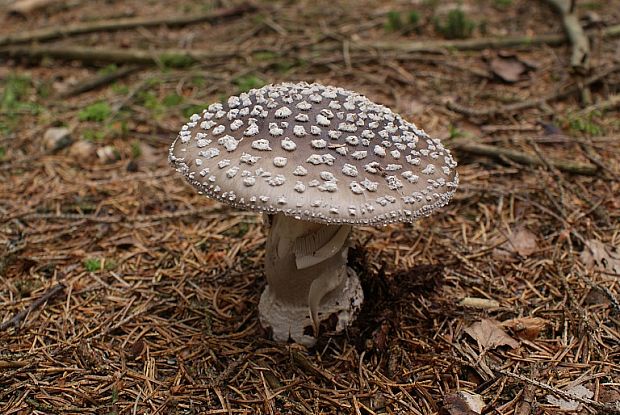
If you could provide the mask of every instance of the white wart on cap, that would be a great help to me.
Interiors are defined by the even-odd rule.
[[[412,222],[449,202],[458,184],[455,160],[438,139],[434,139],[384,106],[376,104],[359,94],[344,89],[313,83],[285,83],[268,86],[230,97],[226,103],[212,104],[200,114],[194,114],[182,128],[169,153],[170,162],[200,191],[212,198],[243,209],[284,214],[298,219],[331,224],[383,224],[400,221]]]

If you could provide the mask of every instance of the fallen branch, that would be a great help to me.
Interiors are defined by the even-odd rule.
[[[586,73],[589,69],[589,62],[590,50],[589,39],[581,26],[578,18],[575,12],[575,1],[567,0],[547,0],[561,15],[565,32],[569,39],[572,46],[571,67],[575,70],[581,73]]]
[[[33,46],[13,46],[0,49],[0,55],[6,55],[14,57],[20,57],[40,58],[47,57],[81,61],[86,63],[105,62],[148,65],[160,65],[168,67],[185,67],[200,61],[226,59],[236,56],[235,51],[224,51],[218,52],[212,51],[175,49],[159,50],[125,49],[98,48],[75,46]]]
[[[136,72],[140,69],[140,66],[132,65],[133,66],[124,67],[107,74],[105,74],[91,78],[74,86],[60,95],[61,98],[65,98],[74,96],[95,89],[113,82]]]
[[[32,303],[28,308],[17,313],[12,318],[7,321],[0,324],[0,331],[6,330],[8,327],[12,326],[16,329],[18,328],[22,321],[24,319],[32,312],[47,302],[63,292],[66,287],[63,283],[59,283],[46,291],[43,295],[34,301]]]
[[[620,71],[620,64],[616,64],[586,79],[579,84],[563,88],[559,88],[557,92],[551,93],[541,97],[498,107],[480,109],[470,108],[450,100],[446,105],[449,109],[458,113],[471,117],[488,117],[500,114],[509,114],[526,109],[539,106],[548,102],[553,101],[567,97],[580,91],[584,86],[588,86],[600,81],[613,73]]]
[[[349,47],[351,51],[374,49],[385,51],[396,51],[404,53],[427,52],[441,53],[447,50],[470,51],[488,49],[495,49],[542,45],[557,46],[564,44],[568,40],[565,34],[550,34],[548,35],[492,37],[479,39],[439,40],[407,41],[383,41],[351,42]],[[591,32],[604,38],[620,37],[620,25],[615,25],[604,29],[599,32]],[[334,45],[318,46],[316,50],[327,49],[333,50]]]
[[[206,13],[187,16],[148,18],[130,18],[98,21],[86,23],[73,24],[59,27],[53,27],[11,34],[6,36],[0,37],[0,46],[11,45],[36,41],[43,41],[82,34],[106,31],[113,31],[131,29],[139,27],[167,26],[171,27],[176,26],[183,26],[206,22],[212,22],[229,18],[237,17],[249,12],[256,10],[256,6],[248,3],[236,7],[220,9]]]
[[[460,141],[454,141],[451,146],[458,152],[466,152],[471,154],[492,157],[500,160],[505,158],[523,165],[536,166],[545,166],[544,161],[539,157],[515,150],[483,144]],[[591,176],[598,172],[598,167],[591,164],[580,163],[567,160],[551,159],[545,160],[552,166],[557,169],[564,172],[582,175]]]

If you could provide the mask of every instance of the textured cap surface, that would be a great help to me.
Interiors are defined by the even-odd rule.
[[[182,129],[170,149],[169,160],[198,190],[212,198],[243,209],[290,215],[299,219],[327,223],[380,224],[400,221],[411,222],[448,203],[458,184],[455,160],[438,139],[434,139],[384,106],[373,103],[363,96],[341,88],[305,83],[286,83],[268,86],[229,98],[226,104],[211,104],[201,115],[195,113]]]

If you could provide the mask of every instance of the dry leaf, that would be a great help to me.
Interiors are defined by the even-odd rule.
[[[537,317],[523,317],[512,319],[502,322],[502,326],[510,329],[519,337],[529,340],[533,340],[537,337],[547,324],[547,320]]]
[[[547,395],[547,400],[551,405],[559,406],[561,410],[566,411],[575,411],[578,409],[580,402],[570,399],[558,398],[552,395]],[[579,398],[585,398],[589,399],[593,397],[594,393],[588,389],[581,385],[576,385],[564,391],[568,393],[574,395]]]
[[[581,254],[581,260],[587,268],[615,274],[620,274],[620,250],[615,247],[607,245],[595,239],[586,241],[585,247]]]
[[[522,228],[515,231],[508,236],[506,241],[493,251],[493,255],[497,258],[507,260],[512,260],[516,254],[521,257],[527,257],[538,251],[539,247],[538,246],[537,237],[529,230]]]
[[[485,404],[480,395],[464,391],[460,391],[456,393],[449,394],[444,397],[444,404],[440,412],[441,415],[480,415],[485,405]]]
[[[473,324],[465,329],[465,332],[477,341],[480,350],[486,350],[493,349],[500,346],[508,346],[512,348],[518,347],[518,342],[508,335],[496,321],[488,319],[484,319]]]
[[[526,229],[520,229],[508,237],[508,244],[512,247],[513,251],[523,257],[526,257],[534,253],[538,250],[538,245],[536,236],[533,233]]]
[[[613,386],[601,385],[600,387],[599,400],[604,403],[610,403],[620,405],[620,391],[613,389],[612,390]]]
[[[515,57],[496,57],[491,60],[490,65],[491,71],[502,80],[509,83],[513,83],[519,81],[528,68],[525,64]]]

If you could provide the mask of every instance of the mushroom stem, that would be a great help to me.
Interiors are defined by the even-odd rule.
[[[259,308],[261,321],[263,325],[272,329],[274,339],[281,341],[292,340],[308,345],[315,343],[321,321],[336,315],[336,332],[344,329],[352,320],[361,305],[363,294],[356,274],[347,267],[348,238],[351,229],[351,225],[328,225],[299,220],[280,214],[269,216],[270,226],[266,249],[265,270],[268,285],[261,297]]]

